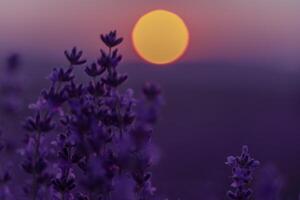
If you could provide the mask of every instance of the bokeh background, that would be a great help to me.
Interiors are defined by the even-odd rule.
[[[233,153],[238,154],[243,144],[248,144],[255,157],[265,165],[271,163],[277,166],[285,181],[284,199],[296,199],[300,190],[299,184],[300,180],[300,133],[300,0],[254,0],[250,1],[230,0],[226,1],[218,0],[168,0],[162,1],[114,0],[0,0],[0,55],[1,61],[12,52],[21,53],[23,64],[19,79],[24,88],[23,96],[26,104],[35,100],[40,91],[47,83],[46,77],[51,68],[65,64],[63,51],[76,45],[84,51],[87,58],[96,58],[99,54],[100,43],[99,35],[115,28],[126,39],[120,49],[125,57],[121,69],[130,75],[129,86],[139,90],[143,82],[150,80],[158,82],[164,90],[166,104],[163,110],[160,124],[156,129],[155,138],[160,150],[160,161],[154,170],[154,177],[159,192],[173,199],[223,199],[228,186],[230,170],[224,165],[226,156]],[[147,12],[155,9],[165,9],[176,13],[184,19],[189,28],[191,36],[189,47],[184,57],[176,63],[161,67],[145,63],[134,52],[131,41],[131,31],[138,18]],[[10,131],[21,121],[23,115],[10,124],[5,123],[6,119],[1,115],[1,126]],[[21,138],[21,130],[17,135],[12,138]]]

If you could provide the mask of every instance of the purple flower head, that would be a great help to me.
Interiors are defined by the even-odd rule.
[[[101,66],[99,67],[96,63],[92,63],[90,67],[87,66],[85,69],[85,72],[91,77],[95,77],[100,76],[103,72],[104,74],[105,68],[106,67]]]
[[[104,42],[107,47],[111,48],[116,46],[120,44],[123,40],[123,38],[118,38],[117,35],[117,31],[111,31],[110,33],[106,34],[101,34],[100,37],[103,42]]]
[[[41,96],[46,100],[49,106],[50,107],[54,108],[58,108],[66,101],[68,97],[65,89],[63,89],[60,91],[56,91],[55,87],[53,86],[51,86],[49,90],[44,90],[41,92]]]
[[[70,169],[66,168],[61,168],[59,174],[58,172],[56,176],[52,181],[52,185],[53,183],[54,189],[58,192],[59,192],[63,194],[69,192],[74,189],[76,185],[75,184],[75,174]]]
[[[86,61],[85,59],[81,59],[83,53],[82,51],[78,51],[76,47],[73,47],[73,48],[70,53],[69,51],[68,53],[67,49],[64,53],[67,59],[70,63],[71,66],[76,65],[81,65],[87,62]]]
[[[58,140],[62,140],[59,142],[58,143],[58,147],[60,147],[58,154],[58,158],[60,159],[60,163],[62,167],[63,168],[72,166],[70,165],[72,164],[78,164],[84,157],[83,151],[82,153],[80,150],[80,148],[78,148],[78,142],[73,137],[62,134],[60,134]]]
[[[144,123],[150,124],[153,125],[158,121],[158,117],[160,112],[160,109],[164,102],[162,96],[162,92],[159,86],[158,85],[153,83],[148,82],[146,83],[145,83],[142,89],[143,94],[143,98],[141,98],[138,105],[139,109],[138,114],[138,120]]]
[[[52,116],[48,114],[46,114],[43,116],[39,115],[41,114],[39,113],[38,112],[34,118],[32,117],[27,118],[26,122],[24,123],[24,127],[27,131],[32,132],[36,132],[45,133],[51,131],[53,128],[54,130],[54,124],[52,121]]]
[[[29,136],[26,142],[26,148],[19,150],[20,154],[24,157],[24,159],[21,165],[23,170],[31,177],[27,180],[26,184],[23,189],[25,195],[32,199],[40,199],[39,195],[42,195],[43,191],[49,186],[52,178],[52,175],[47,172],[47,169],[49,165],[46,159],[47,149],[43,142],[42,137],[40,133],[36,133],[35,135]]]
[[[71,81],[71,83],[65,86],[65,90],[67,94],[69,100],[70,99],[77,98],[81,97],[84,92],[84,89],[82,84],[77,84],[73,81]]]
[[[65,199],[69,200],[73,199],[72,189],[73,190],[74,190],[76,186],[76,177],[75,173],[73,169],[73,165],[75,165],[79,162],[82,157],[76,150],[76,142],[70,137],[68,137],[67,133],[65,134],[60,134],[58,135],[56,140],[52,142],[56,147],[58,152],[57,167],[56,171],[55,176],[52,180],[52,185],[57,194],[55,195],[59,200],[61,199]]]
[[[98,65],[104,68],[108,68],[111,64],[110,56],[103,50],[101,48],[100,53],[101,51],[101,56],[97,61]]]
[[[99,82],[90,82],[88,87],[87,88],[88,92],[92,95],[96,97],[100,97],[104,95],[105,93],[105,91],[104,84]]]
[[[231,186],[234,190],[227,193],[228,197],[233,200],[247,200],[251,198],[253,192],[250,186],[252,182],[253,178],[253,174],[254,170],[258,167],[260,163],[256,160],[252,158],[251,157],[247,146],[243,146],[241,155],[239,156],[229,156],[226,162],[224,163],[232,168],[232,178],[233,182],[232,182]]]
[[[127,79],[129,77],[125,74],[119,74],[118,72],[114,72],[110,74],[107,77],[102,79],[103,82],[107,85],[113,88],[115,88],[119,86],[125,82]]]
[[[123,58],[122,55],[121,56],[118,52],[118,49],[115,49],[112,53],[110,58],[111,62],[111,66],[115,68],[120,62],[122,59]]]
[[[49,77],[49,78],[53,83],[60,82],[68,82],[74,79],[73,70],[72,68],[67,68],[69,69],[65,70],[62,68],[59,69],[55,68],[54,68],[52,72]]]
[[[103,50],[101,48],[100,53],[101,51],[101,56],[98,60],[97,62],[100,66],[109,70],[109,72],[119,64],[122,59],[122,56],[118,54],[118,50],[116,49],[111,53],[107,53]]]

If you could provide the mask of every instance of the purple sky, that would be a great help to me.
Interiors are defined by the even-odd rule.
[[[16,50],[38,54],[47,54],[55,56],[65,49],[77,44],[92,56],[98,52],[99,47],[98,34],[116,28],[126,39],[122,49],[128,61],[140,61],[133,50],[130,36],[133,26],[140,16],[149,11],[160,8],[175,12],[183,18],[189,27],[191,35],[191,43],[187,52],[181,61],[194,61],[211,59],[215,60],[230,59],[276,59],[287,62],[300,62],[299,56],[300,52],[300,0],[253,0],[249,1],[233,0],[166,0],[162,1],[158,0],[145,1],[137,0],[0,0],[0,28],[1,32],[0,43],[0,53]]]

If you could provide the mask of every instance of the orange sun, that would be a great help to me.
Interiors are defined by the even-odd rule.
[[[186,50],[189,42],[189,32],[187,27],[183,20],[177,15],[171,12],[164,10],[155,10],[148,13],[141,17],[135,25],[132,35],[133,44],[135,49],[140,56],[147,61],[154,64],[166,64],[174,62],[182,56]]]

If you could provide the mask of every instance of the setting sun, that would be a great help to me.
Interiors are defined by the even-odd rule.
[[[167,64],[173,62],[181,57],[184,53],[188,45],[189,39],[189,32],[187,27],[183,20],[177,15],[171,12],[164,10],[155,10],[146,14],[139,19],[135,26],[133,30],[132,38],[134,47],[137,52],[142,58],[151,63],[156,64]]]

